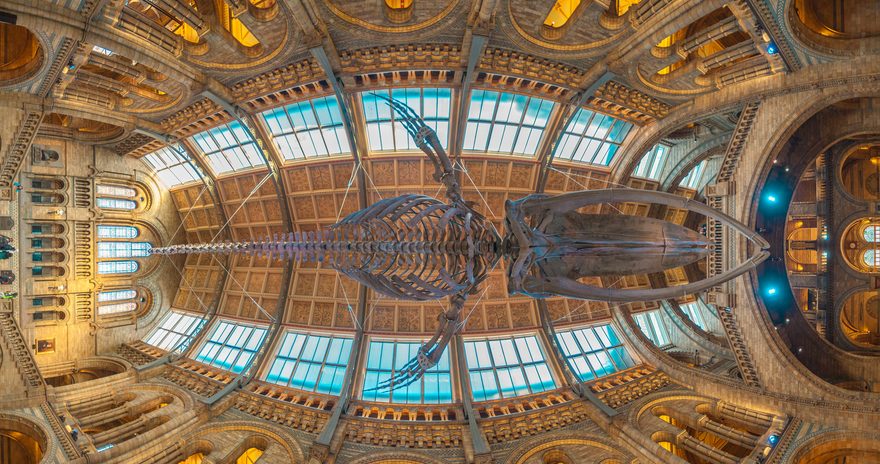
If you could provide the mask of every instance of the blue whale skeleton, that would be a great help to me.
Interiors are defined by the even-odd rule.
[[[438,327],[432,337],[419,349],[417,355],[396,374],[371,390],[394,390],[412,384],[439,361],[444,350],[462,326],[462,309],[469,295],[473,294],[502,257],[507,264],[508,292],[539,298],[554,296],[579,299],[623,302],[667,299],[697,293],[731,280],[758,265],[769,256],[769,244],[744,224],[702,203],[667,193],[623,188],[581,191],[558,195],[533,194],[505,204],[505,236],[499,236],[491,222],[473,208],[473,204],[463,199],[453,164],[435,133],[409,106],[387,96],[375,95],[388,103],[417,145],[435,165],[434,179],[445,187],[446,202],[424,195],[410,194],[384,199],[353,213],[327,229],[315,232],[295,232],[260,241],[173,245],[151,249],[153,255],[200,253],[229,254],[256,254],[280,258],[318,261],[379,293],[395,299],[423,301],[449,297],[449,308],[440,314]],[[751,257],[726,272],[680,286],[655,289],[602,288],[582,283],[580,278],[651,273],[691,264],[706,256],[710,249],[708,239],[695,231],[664,220],[616,214],[587,214],[577,211],[585,206],[621,202],[652,203],[687,210],[713,219],[745,236],[758,249]]]

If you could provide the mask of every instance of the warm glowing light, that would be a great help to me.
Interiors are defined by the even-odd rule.
[[[414,0],[384,0],[387,6],[392,9],[405,9],[409,8],[412,4]]]
[[[617,12],[618,16],[625,14],[631,7],[639,3],[641,0],[617,0]]]
[[[263,455],[263,451],[256,448],[249,448],[236,460],[236,464],[251,464],[256,463],[259,458]]]
[[[559,28],[565,25],[569,20],[582,1],[579,0],[557,0],[544,21],[544,25],[550,27]]]
[[[249,48],[259,45],[259,41],[241,21],[233,16],[230,7],[223,1],[219,13],[219,14],[223,27],[242,45]]]

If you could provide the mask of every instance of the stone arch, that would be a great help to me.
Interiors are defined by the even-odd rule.
[[[681,181],[686,177],[688,173],[702,161],[712,156],[723,152],[729,139],[728,134],[721,134],[705,141],[701,143],[688,152],[666,175],[661,184],[660,191],[671,191],[675,189]]]
[[[410,451],[398,450],[400,451],[390,451],[374,453],[361,457],[352,461],[351,464],[377,464],[389,462],[394,463],[419,464],[442,464],[444,461],[432,458],[426,454]]]
[[[22,416],[3,412],[0,416],[0,440],[5,449],[12,451],[22,464],[36,464],[42,462],[44,456],[51,456],[54,452],[54,443],[49,439],[51,435],[40,425]],[[9,434],[3,432],[13,432]]]
[[[47,366],[41,370],[47,383],[56,387],[78,384],[90,381],[113,376],[119,374],[125,373],[130,367],[129,363],[120,359],[101,356],[87,358],[76,360],[72,363],[64,363],[57,369],[53,369],[52,366]]]
[[[801,45],[816,53],[830,57],[854,56],[860,53],[876,53],[880,48],[880,8],[872,2],[864,2],[845,0],[839,3],[840,8],[832,8],[833,2],[818,0],[785,0],[782,19],[796,41]],[[828,9],[835,9],[833,13]]]
[[[210,439],[211,434],[233,431],[242,431],[267,441],[267,446],[271,445],[268,440],[279,446],[286,454],[290,463],[301,463],[305,461],[305,454],[297,441],[282,428],[269,423],[241,420],[243,421],[226,421],[210,423],[201,427],[187,437],[187,441],[192,440],[204,440],[216,448],[215,444]]]
[[[524,464],[535,462],[542,464],[544,454],[555,449],[564,451],[568,457],[576,462],[604,462],[609,459],[627,462],[633,460],[631,456],[621,450],[619,445],[604,437],[587,433],[555,432],[541,435],[527,440],[510,454],[506,462],[512,464]],[[590,460],[584,460],[583,452],[589,452]]]
[[[19,84],[35,76],[43,66],[46,59],[43,47],[37,36],[25,27],[7,23],[0,23],[0,86],[9,86]]]
[[[826,464],[836,458],[845,457],[861,458],[866,460],[856,462],[872,462],[880,459],[880,435],[855,434],[843,431],[833,431],[810,437],[798,445],[792,454],[789,462],[796,464]]]

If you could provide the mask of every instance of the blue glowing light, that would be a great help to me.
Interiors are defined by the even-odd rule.
[[[777,293],[777,289],[774,287],[772,287],[767,290],[767,294],[773,296],[771,295],[775,295]]]
[[[771,194],[767,195],[767,200],[774,203],[777,201],[777,197],[775,195]]]
[[[778,53],[778,49],[774,42],[772,42],[768,45],[767,50],[768,54],[772,54],[771,55]]]
[[[779,436],[774,434],[768,437],[768,444],[770,444],[772,446],[778,443],[779,439]]]

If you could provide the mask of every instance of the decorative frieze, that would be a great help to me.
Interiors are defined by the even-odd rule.
[[[581,87],[585,73],[578,68],[531,55],[513,51],[495,48],[487,48],[484,53],[478,65],[479,69],[490,73],[521,76],[540,81],[574,89]]]
[[[343,74],[359,74],[383,71],[393,71],[401,69],[459,69],[463,67],[462,62],[461,49],[458,44],[411,44],[409,45],[385,46],[341,51],[339,57]]]
[[[232,93],[236,101],[247,101],[286,89],[317,81],[325,78],[325,74],[318,64],[313,59],[307,59],[281,67],[237,83],[232,89]]]
[[[662,118],[666,116],[670,109],[669,105],[651,96],[612,80],[602,85],[595,93],[595,98],[599,100],[603,100],[623,107],[632,111],[636,111],[655,118]]]
[[[596,396],[610,407],[617,409],[668,385],[671,381],[667,374],[647,365],[643,365],[596,381],[589,385],[592,391],[598,395]]]
[[[345,419],[345,440],[353,442],[378,446],[393,447],[422,448],[458,448],[463,446],[463,432],[468,424],[464,421],[453,422],[398,421],[357,417]]]
[[[280,400],[271,398],[249,391],[240,391],[235,393],[233,400],[233,407],[243,412],[286,426],[309,433],[318,433],[323,429],[330,416],[330,412],[325,410],[312,408],[290,403]]]

